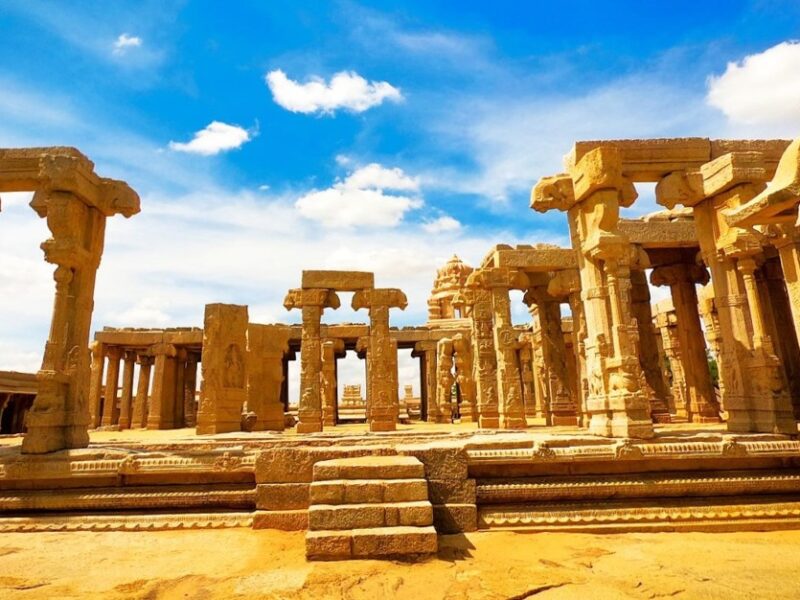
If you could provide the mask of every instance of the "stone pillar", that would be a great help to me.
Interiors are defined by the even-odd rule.
[[[106,375],[105,396],[103,407],[101,425],[107,427],[117,424],[119,417],[119,407],[117,403],[117,395],[119,387],[120,364],[123,354],[122,349],[115,347],[109,347],[106,352],[108,359],[108,367]]]
[[[671,391],[673,399],[675,416],[679,418],[689,420],[688,397],[684,367],[684,358],[678,333],[677,319],[671,299],[667,299],[657,304],[658,311],[655,319],[657,328],[660,332],[663,350],[668,362],[671,375]]]
[[[589,388],[587,410],[590,416],[589,433],[603,436],[648,438],[654,435],[648,399],[640,388],[643,376],[636,351],[637,326],[630,312],[630,268],[631,256],[629,240],[619,229],[619,208],[631,205],[637,196],[633,185],[622,173],[622,161],[619,149],[611,146],[600,146],[588,152],[568,168],[570,174],[544,178],[534,187],[532,207],[542,212],[554,208],[567,211],[573,247],[576,251],[587,330],[585,351]]]
[[[549,295],[545,286],[537,286],[529,289],[526,293],[524,301],[529,305],[535,303],[541,333],[542,355],[550,415],[549,425],[577,425],[577,408],[575,400],[572,396],[566,361],[567,359],[561,320],[560,305],[558,300]]]
[[[435,423],[450,423],[452,420],[452,388],[455,381],[452,370],[453,368],[453,343],[451,339],[447,338],[441,338],[437,344],[437,351],[436,400],[438,414]]]
[[[352,301],[352,309],[357,310],[364,308],[368,309],[370,318],[369,336],[367,351],[367,386],[368,390],[367,401],[367,415],[370,431],[395,431],[399,409],[397,364],[397,347],[390,335],[389,320],[389,308],[405,309],[407,301],[402,291],[392,288],[373,288],[360,290],[354,293]]]
[[[725,399],[723,372],[730,372],[731,368],[724,369],[721,365],[724,356],[730,356],[730,354],[722,354],[722,337],[713,289],[712,285],[708,284],[701,289],[698,307],[704,326],[704,334],[710,350],[716,361],[717,367],[717,398],[720,405],[721,414],[725,417],[724,397]]]
[[[131,415],[133,395],[133,381],[134,377],[135,353],[131,351],[127,351],[124,355],[124,365],[122,377],[122,388],[120,400],[119,429],[129,429],[131,426]]]
[[[499,428],[500,424],[497,382],[497,358],[495,350],[492,316],[492,298],[490,290],[481,288],[474,280],[467,279],[467,288],[455,296],[453,303],[462,313],[469,312],[471,316],[471,339],[475,364],[476,399],[479,428]]]
[[[654,422],[661,423],[667,423],[671,421],[669,409],[669,389],[663,375],[663,371],[656,336],[651,307],[651,297],[646,275],[642,269],[631,270],[631,285],[632,315],[636,319],[638,332],[638,353],[640,365],[645,378],[645,389],[648,393],[651,410],[651,416]]]
[[[666,285],[670,286],[676,318],[676,326],[680,349],[683,361],[682,368],[684,374],[688,417],[690,421],[700,423],[719,422],[719,408],[715,395],[708,366],[708,357],[698,307],[698,299],[695,284],[707,284],[709,278],[706,269],[697,265],[676,264],[654,268],[651,277],[651,283],[659,286]]]
[[[175,388],[173,408],[173,420],[175,428],[181,428],[186,427],[185,414],[185,371],[188,354],[187,350],[181,346],[176,349],[176,365]]]
[[[533,361],[533,351],[531,334],[527,332],[520,337],[520,347],[518,351],[518,356],[522,386],[524,409],[526,417],[536,417],[536,400],[534,388]]]
[[[322,416],[324,426],[332,426],[336,425],[336,419],[337,409],[336,405],[337,393],[337,356],[344,351],[344,344],[342,340],[338,339],[327,339],[322,344],[320,380],[321,390]]]
[[[324,307],[339,308],[339,299],[332,290],[320,288],[290,290],[283,303],[287,311],[298,307],[302,312],[301,355],[300,387],[297,432],[302,433],[321,432],[323,426],[320,382],[321,362],[321,318]]]
[[[431,341],[424,341],[415,343],[414,350],[412,356],[420,358],[420,364],[421,382],[420,391],[421,413],[420,418],[428,422],[438,422],[440,412],[437,401],[436,394],[436,376],[437,372],[436,357],[436,352],[437,342]]]
[[[147,417],[147,429],[171,429],[177,427],[174,422],[176,394],[176,360],[177,350],[173,344],[160,343],[151,347],[149,352],[154,358],[153,383],[152,392],[148,406]]]
[[[185,370],[183,393],[184,419],[186,427],[196,427],[197,413],[197,402],[196,397],[197,383],[198,356],[195,352],[187,351],[187,358],[185,364]]]
[[[91,376],[89,390],[90,420],[89,425],[93,428],[100,427],[102,417],[101,410],[101,401],[103,393],[103,380],[105,364],[105,348],[103,343],[98,341],[93,341],[90,346],[91,350]]]
[[[243,407],[247,401],[247,347],[248,311],[247,306],[220,304],[208,304],[205,308],[203,339],[203,351],[201,364],[203,381],[197,417],[196,431],[199,435],[241,431]]]
[[[94,301],[96,275],[103,249],[106,218],[118,213],[128,217],[139,212],[139,197],[125,183],[96,176],[92,162],[76,150],[67,148],[35,149],[0,149],[3,191],[36,190],[30,205],[40,218],[45,218],[52,236],[41,244],[46,261],[54,265],[55,292],[51,325],[40,369],[37,374],[38,386],[37,396],[26,417],[26,434],[22,442],[22,453],[35,454],[88,446],[90,369],[89,337]]]
[[[253,430],[258,431],[266,430],[283,431],[285,426],[284,412],[285,408],[281,397],[285,382],[284,366],[287,362],[289,330],[286,326],[254,324],[248,324],[247,392],[247,410],[256,413],[256,420]]]
[[[544,336],[538,316],[538,308],[533,304],[528,307],[533,322],[531,335],[532,347],[532,366],[534,382],[534,391],[536,411],[535,417],[545,418],[545,425],[552,426],[552,416],[550,408],[551,401],[550,394],[550,377],[547,371],[544,355]]]
[[[782,226],[780,230],[782,235],[772,242],[778,250],[792,317],[796,336],[800,344],[800,227]]]
[[[150,381],[151,368],[153,363],[153,357],[142,354],[138,354],[136,360],[139,365],[139,376],[136,395],[134,401],[132,413],[132,422],[131,426],[135,428],[143,428],[147,427],[148,419],[148,410],[149,402],[148,400]]]
[[[456,378],[460,396],[460,404],[459,409],[461,422],[477,422],[477,406],[474,377],[473,373],[472,346],[468,335],[457,333],[452,337]]]

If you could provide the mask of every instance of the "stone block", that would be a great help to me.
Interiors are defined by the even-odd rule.
[[[420,444],[422,445],[404,446],[398,449],[400,454],[414,457],[423,463],[426,479],[466,479],[468,475],[467,458],[466,450],[462,447],[431,444]]]
[[[408,502],[398,503],[391,505],[385,505],[385,509],[384,524],[389,527],[400,526],[430,526],[433,522],[433,516],[431,504],[425,500],[421,502]]]
[[[385,527],[381,528],[356,530],[352,532],[352,554],[354,558],[366,558],[380,556],[423,555],[436,553],[438,549],[438,539],[436,531],[433,527]]]
[[[352,537],[351,532],[327,531],[309,531],[306,535],[306,556],[308,560],[343,559],[347,559],[351,557],[352,551]]]
[[[424,501],[428,500],[428,484],[425,479],[418,479],[383,480],[383,502],[405,502]]]
[[[344,503],[345,483],[343,480],[332,480],[330,481],[322,481],[312,482],[309,489],[310,504],[326,504],[335,505]]]
[[[476,504],[476,483],[474,479],[457,480],[453,479],[432,479],[428,481],[428,490],[431,503],[436,504]]]
[[[302,289],[322,289],[327,288],[339,291],[356,291],[370,288],[374,288],[374,273],[370,272],[348,271],[316,270],[302,271],[301,282]]]
[[[308,512],[308,524],[310,530],[343,530],[350,529],[380,527],[384,525],[385,517],[385,510],[383,505],[358,504],[360,505],[312,505]]]
[[[437,531],[441,534],[447,534],[469,532],[477,530],[477,507],[473,504],[445,504],[443,505],[433,505],[433,511],[434,525]]]
[[[273,529],[287,531],[300,531],[308,528],[308,510],[282,510],[280,511],[255,511],[253,518],[253,529]]]
[[[255,475],[257,483],[310,483],[313,478],[313,468],[315,463],[336,458],[368,456],[374,454],[380,455],[393,453],[393,449],[383,446],[342,448],[320,447],[311,447],[306,446],[290,448],[270,448],[261,451],[256,458]]]
[[[379,481],[363,480],[349,480],[344,486],[344,503],[350,504],[369,503],[379,503],[383,502],[384,490],[383,482]]]
[[[258,484],[256,487],[256,508],[264,510],[278,510],[307,509],[309,505],[309,484],[305,483],[281,483],[277,484]]]
[[[424,477],[424,466],[412,456],[364,456],[357,458],[343,458],[321,461],[313,466],[313,481],[344,479],[391,479],[420,478]]]

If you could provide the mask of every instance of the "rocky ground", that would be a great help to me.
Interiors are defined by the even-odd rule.
[[[243,529],[207,531],[3,534],[0,538],[0,599],[54,598],[167,598],[196,599],[229,598],[312,599],[409,598],[415,600],[437,599],[610,598],[799,598],[800,590],[800,531],[761,533],[671,533],[614,535],[481,533],[441,538],[439,556],[420,563],[365,561],[306,563],[303,534]]]

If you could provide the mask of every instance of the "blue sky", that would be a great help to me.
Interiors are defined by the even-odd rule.
[[[539,177],[559,171],[561,159],[576,139],[688,136],[794,138],[800,130],[800,44],[800,5],[796,2],[372,2],[71,2],[4,1],[0,7],[0,146],[74,145],[94,160],[100,174],[126,180],[143,196],[140,216],[110,220],[98,284],[94,326],[201,325],[203,304],[217,301],[249,304],[253,321],[297,321],[280,306],[285,290],[298,284],[301,268],[358,268],[376,271],[377,284],[405,289],[410,308],[395,315],[398,325],[425,321],[425,300],[436,270],[454,251],[474,265],[495,243],[567,243],[564,215],[533,213],[528,207],[529,190]],[[38,248],[47,231],[20,196],[4,195],[0,224],[0,310],[7,318],[0,326],[0,368],[36,368],[48,326],[52,279]],[[646,190],[630,214],[643,214],[656,208]],[[344,309],[325,316],[329,322],[367,319]],[[525,307],[515,303],[518,319]]]

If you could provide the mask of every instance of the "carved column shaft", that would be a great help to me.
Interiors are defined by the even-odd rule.
[[[120,348],[112,347],[107,350],[108,364],[108,368],[106,373],[105,396],[103,404],[103,411],[101,425],[105,427],[109,427],[118,423],[119,415],[118,397],[120,368],[120,364],[123,354]]]
[[[131,413],[133,397],[133,386],[135,357],[135,353],[131,352],[126,352],[124,356],[124,365],[122,377],[122,388],[120,398],[119,429],[129,429],[131,426]]]
[[[101,410],[101,401],[103,393],[103,381],[105,365],[105,347],[102,342],[94,341],[91,345],[91,377],[89,390],[90,420],[90,427],[95,428],[100,426],[102,417]]]
[[[137,390],[133,405],[131,426],[135,428],[147,428],[149,400],[148,402],[151,368],[154,360],[150,356],[139,354],[137,357],[137,362],[140,366],[137,386]]]

